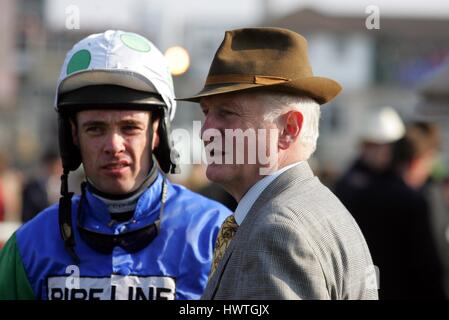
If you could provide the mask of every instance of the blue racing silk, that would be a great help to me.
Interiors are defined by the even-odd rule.
[[[160,219],[160,230],[156,238],[146,248],[134,253],[129,253],[119,246],[115,247],[111,254],[100,253],[91,248],[80,236],[77,227],[77,219],[80,196],[75,196],[72,200],[72,222],[76,246],[75,251],[81,260],[77,266],[64,247],[58,224],[58,204],[54,205],[44,210],[32,220],[22,226],[15,234],[17,250],[30,285],[36,299],[120,299],[143,300],[166,299],[199,299],[205,287],[210,269],[216,237],[223,220],[232,213],[224,206],[167,180],[167,195],[165,207],[160,218],[161,194],[164,177],[160,172],[153,184],[140,196],[132,220],[125,222],[112,221],[105,203],[96,197],[87,189],[82,208],[80,223],[86,228],[98,232],[110,234],[119,234],[139,229]]]

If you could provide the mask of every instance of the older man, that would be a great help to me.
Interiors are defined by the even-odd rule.
[[[223,185],[239,203],[234,215],[224,222],[217,240],[212,271],[202,299],[377,299],[376,277],[367,245],[356,223],[342,204],[312,173],[307,160],[315,150],[321,105],[335,97],[341,89],[338,83],[329,79],[313,76],[308,60],[306,40],[298,34],[288,30],[273,28],[249,28],[226,32],[225,37],[213,60],[204,88],[198,95],[180,100],[199,102],[205,115],[203,139],[211,159],[206,172],[209,179]],[[243,133],[247,138],[229,148],[229,142],[241,141],[238,132]],[[238,161],[241,152],[245,152],[244,161]],[[253,156],[257,149],[256,161]]]

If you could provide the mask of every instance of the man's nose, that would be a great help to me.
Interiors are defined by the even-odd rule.
[[[203,123],[200,134],[200,138],[202,141],[204,137],[204,133],[208,130],[214,129],[218,129],[216,121],[214,121],[213,117],[209,115],[207,115]]]
[[[125,149],[125,140],[123,136],[120,133],[116,132],[111,132],[106,138],[104,149],[104,151],[108,154],[114,155],[123,152]]]

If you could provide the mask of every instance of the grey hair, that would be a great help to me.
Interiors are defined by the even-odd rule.
[[[319,133],[320,106],[314,99],[307,97],[302,97],[279,93],[270,93],[262,93],[261,96],[265,106],[264,121],[275,122],[279,116],[289,111],[294,110],[301,112],[303,116],[303,125],[299,137],[300,144],[302,145],[301,156],[302,160],[307,160],[312,155],[316,149],[316,145]]]

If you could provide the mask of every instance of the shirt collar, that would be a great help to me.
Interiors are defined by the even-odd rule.
[[[304,161],[299,161],[284,167],[269,175],[260,180],[251,187],[242,198],[239,202],[234,214],[237,224],[240,225],[243,221],[251,208],[255,202],[259,197],[264,190],[280,175],[287,170],[303,162]]]

